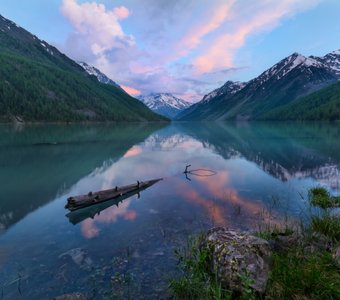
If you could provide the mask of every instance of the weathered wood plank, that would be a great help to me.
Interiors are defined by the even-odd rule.
[[[114,187],[116,188],[95,192],[90,192],[86,195],[74,196],[68,198],[67,203],[65,207],[66,208],[72,211],[80,208],[85,207],[113,199],[121,197],[129,193],[137,192],[146,188],[163,179],[161,178],[157,179],[142,182],[138,182],[135,184],[119,187]]]

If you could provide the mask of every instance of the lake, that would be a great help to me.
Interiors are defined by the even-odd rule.
[[[266,222],[279,222],[287,217],[300,218],[310,209],[307,204],[308,188],[318,185],[326,187],[334,194],[340,193],[340,124],[314,123],[309,124],[291,123],[174,123],[169,125],[145,124],[101,125],[62,125],[0,126],[0,279],[2,299],[50,299],[61,294],[79,291],[93,298],[102,299],[110,294],[119,299],[156,299],[165,296],[169,277],[177,275],[174,250],[185,245],[190,235],[199,233],[213,226],[222,226],[253,231]],[[113,201],[70,215],[64,207],[68,197],[160,177],[164,179],[149,188],[120,202]],[[183,174],[186,165],[191,165],[189,174]]]

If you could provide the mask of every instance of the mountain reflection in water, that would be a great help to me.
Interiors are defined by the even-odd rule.
[[[88,125],[58,125],[30,126],[17,128],[4,125],[0,126],[0,181],[2,185],[2,191],[0,195],[0,228],[5,229],[18,221],[32,211],[54,199],[57,195],[61,195],[75,183],[83,177],[89,174],[106,161],[111,163],[123,156],[126,151],[135,144],[141,142],[151,133],[161,126],[140,124],[136,126],[128,124],[124,126]]]
[[[133,285],[129,291],[122,291],[121,297],[137,298],[142,295],[156,298],[165,294],[168,273],[175,272],[176,263],[171,259],[175,248],[186,243],[188,235],[200,232],[212,226],[225,226],[249,230],[254,230],[259,222],[278,222],[287,215],[293,216],[298,215],[306,208],[307,191],[311,186],[324,185],[334,193],[338,193],[340,184],[340,126],[336,124],[257,123],[251,124],[205,123],[175,123],[161,129],[155,125],[120,125],[52,126],[45,129],[33,126],[17,131],[7,127],[0,127],[0,179],[4,184],[4,192],[0,198],[0,221],[3,232],[0,236],[0,281],[4,287],[4,299],[14,299],[19,296],[16,286],[7,284],[16,279],[18,272],[30,280],[22,282],[21,289],[25,299],[52,298],[57,295],[78,290],[87,293],[91,282],[91,272],[68,257],[70,253],[82,253],[93,270],[99,270],[101,286],[97,288],[98,300],[104,295],[114,273],[133,274]],[[140,198],[134,195],[126,199],[117,206],[109,202],[98,210],[73,219],[75,226],[68,221],[64,207],[67,197],[124,185],[153,178],[165,179],[141,193]],[[190,164],[192,169],[205,169],[217,172],[212,176],[197,176],[189,173],[190,182],[183,173],[185,166]],[[64,281],[72,282],[73,291]],[[127,262],[115,265],[116,261]]]

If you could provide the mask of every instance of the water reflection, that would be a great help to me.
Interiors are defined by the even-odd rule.
[[[251,124],[208,123],[203,124],[198,124],[194,127],[189,124],[181,124],[180,129],[201,142],[206,147],[221,155],[226,159],[230,159],[239,157],[243,157],[249,161],[255,162],[261,169],[273,176],[283,181],[287,181],[296,178],[304,178],[311,177],[321,182],[327,183],[333,188],[338,188],[339,184],[340,138],[340,125],[336,124],[318,123],[306,123],[302,124],[290,123],[259,123]]]
[[[91,219],[87,218],[81,225],[81,231],[84,237],[89,239],[98,236],[100,232],[99,227],[95,224],[109,224],[114,223],[120,218],[125,220],[130,221],[134,220],[137,216],[137,212],[134,210],[130,210],[129,207],[132,200],[133,199],[129,199],[122,203],[120,206],[107,208],[101,213],[97,215]]]
[[[328,128],[329,125],[302,124],[297,133],[295,124],[259,124],[240,126],[232,124],[178,124],[170,126],[153,134],[142,143],[131,147],[119,161],[95,172],[79,181],[72,190],[83,191],[88,187],[105,189],[130,180],[140,180],[146,177],[166,176],[165,183],[156,193],[166,193],[166,198],[181,199],[204,210],[212,225],[227,226],[235,225],[235,212],[244,217],[241,226],[248,227],[260,216],[263,221],[272,222],[275,216],[267,211],[274,197],[280,197],[282,202],[286,201],[295,202],[301,194],[305,194],[313,179],[334,189],[339,186],[339,172],[338,153],[331,150],[339,146],[336,137],[339,132],[337,127]],[[114,223],[119,218],[134,220],[139,213],[129,210],[131,198],[121,208],[117,209],[113,207],[84,225],[88,230],[81,229],[86,237],[99,236],[99,230],[95,228],[96,223]],[[217,173],[212,178],[196,176],[189,177],[194,182],[186,182],[181,174],[188,163],[205,170],[211,170]],[[298,211],[302,206],[290,202]],[[277,180],[288,184],[280,184]],[[288,204],[283,207],[287,210]]]
[[[113,162],[123,156],[134,144],[142,142],[145,138],[160,127],[156,125],[141,125],[111,126],[100,125],[94,126],[67,125],[28,126],[16,128],[4,125],[0,126],[0,180],[1,184],[0,205],[0,230],[4,230],[21,219],[30,212],[52,200],[58,195],[62,194],[81,178],[91,173],[95,169],[102,166],[104,162],[109,160]]]
[[[1,215],[14,220],[3,222],[7,228],[9,224],[17,223],[0,236],[0,284],[14,281],[19,271],[30,280],[22,283],[22,291],[25,299],[50,299],[57,295],[76,290],[88,293],[93,283],[92,270],[98,271],[95,280],[101,284],[96,287],[96,298],[102,299],[115,273],[133,274],[134,287],[120,295],[121,298],[144,296],[150,298],[164,297],[169,273],[175,272],[176,264],[171,259],[174,248],[185,243],[189,235],[216,225],[253,230],[259,222],[277,222],[287,214],[293,216],[298,215],[306,206],[306,195],[309,187],[322,184],[332,189],[332,193],[339,193],[340,135],[339,124],[189,124],[181,123],[158,129],[152,126],[110,127],[85,126],[73,129],[61,127],[50,133],[41,129],[30,129],[32,133],[23,132],[1,131],[0,147],[5,156],[0,158],[0,179],[5,182],[6,194],[13,195],[14,202],[1,198]],[[66,217],[64,207],[67,197],[110,188],[152,178],[161,178],[165,179],[143,192],[139,200],[135,194],[115,206],[112,201],[84,215],[69,216],[73,226]],[[189,174],[190,182],[183,173],[185,166],[190,164],[195,169],[208,169],[217,173],[213,176],[195,176]],[[85,270],[69,257],[71,252],[85,254],[91,263]],[[3,299],[14,299],[18,297],[16,286],[6,286]],[[18,190],[16,180],[23,180],[22,188]]]
[[[93,219],[97,215],[99,216],[102,211],[106,210],[105,214],[103,219],[103,213],[98,219],[102,221],[107,219],[106,215],[107,215],[108,208],[114,205],[118,208],[120,203],[123,203],[125,199],[133,198],[134,195],[137,195],[138,199],[140,198],[140,193],[145,190],[149,188],[163,179],[157,179],[143,184],[144,186],[124,194],[124,195],[120,194],[121,196],[113,198],[114,199],[107,200],[101,203],[93,204],[89,206],[77,209],[72,211],[66,215],[72,224],[75,225],[89,218]],[[136,218],[136,211],[126,211],[123,209],[125,219],[131,220]],[[108,215],[112,217],[108,218],[112,221],[112,219],[116,219],[115,216],[122,215],[122,211],[118,211],[118,209],[112,211],[113,212],[108,214]],[[128,207],[125,205],[129,202],[126,200],[124,207],[122,204],[119,209]]]

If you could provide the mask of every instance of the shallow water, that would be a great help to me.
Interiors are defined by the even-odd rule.
[[[112,292],[117,298],[150,299],[166,296],[167,279],[176,273],[175,248],[185,245],[189,235],[214,226],[225,226],[254,231],[261,222],[274,222],[287,216],[298,217],[309,208],[306,203],[308,187],[319,185],[325,186],[335,193],[340,191],[340,126],[336,124],[301,124],[291,123],[221,124],[177,123],[167,126],[138,124],[126,125],[58,125],[18,127],[0,126],[0,283],[2,287],[2,299],[49,299],[64,293],[79,291],[100,299]],[[165,178],[150,188],[119,203],[109,202],[95,210],[87,210],[69,218],[64,207],[67,197],[159,177]],[[217,173],[212,176],[205,170],[186,175],[182,172],[189,163],[192,169],[208,169]]]

